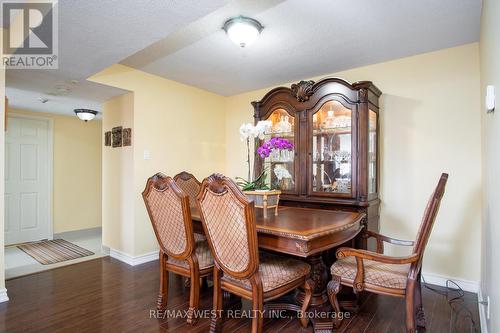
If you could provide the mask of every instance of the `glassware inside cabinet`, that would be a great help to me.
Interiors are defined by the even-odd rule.
[[[295,189],[295,136],[294,132],[295,124],[295,117],[291,115],[284,109],[279,108],[273,111],[267,119],[272,122],[271,131],[265,134],[265,138],[259,142],[257,150],[267,176],[266,181],[269,188],[281,190],[285,192],[293,192]]]
[[[368,150],[368,193],[373,193],[377,192],[377,138],[377,113],[369,109],[369,127]]]
[[[340,103],[336,101],[328,101],[317,112],[313,114],[312,162],[312,192],[351,193],[352,158],[351,153],[352,137],[351,139],[352,114],[351,110],[345,107]]]

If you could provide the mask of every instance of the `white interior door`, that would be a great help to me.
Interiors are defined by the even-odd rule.
[[[46,119],[40,119],[12,116],[8,117],[8,128],[5,137],[5,244],[13,244],[44,239],[52,239],[51,205],[52,159],[51,153],[52,149],[52,127],[50,121]]]

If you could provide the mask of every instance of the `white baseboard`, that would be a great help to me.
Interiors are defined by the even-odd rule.
[[[0,303],[4,302],[9,301],[9,298],[7,294],[7,290],[6,288],[2,288],[1,290],[0,288]]]
[[[478,293],[479,289],[479,281],[474,281],[466,280],[459,278],[444,276],[436,274],[423,272],[422,274],[424,279],[426,283],[441,286],[446,287],[446,281],[451,280],[458,284],[463,290],[474,293]],[[453,285],[450,286],[453,287]]]
[[[478,295],[478,302],[479,312],[480,322],[481,332],[484,333],[488,333],[487,325],[487,321],[486,306],[482,304],[479,303],[483,301],[484,301],[481,288],[479,288]]]
[[[148,262],[158,260],[159,256],[159,252],[155,251],[141,255],[137,256],[133,256],[124,252],[110,248],[109,253],[110,257],[114,258],[128,264],[129,265],[134,266],[142,264]]]

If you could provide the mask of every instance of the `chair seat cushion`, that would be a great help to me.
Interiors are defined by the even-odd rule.
[[[267,292],[275,289],[292,282],[304,276],[310,275],[310,265],[302,261],[282,256],[275,255],[267,253],[260,253],[259,262],[260,262],[259,269],[260,276],[263,284],[263,291]],[[222,279],[232,283],[237,284],[247,289],[251,290],[251,285],[249,279],[237,279],[225,274]]]
[[[195,251],[198,261],[200,269],[203,269],[213,267],[214,263],[207,241],[196,242],[196,247]],[[168,257],[167,263],[183,267],[189,269],[189,265],[187,260],[179,260]]]
[[[363,259],[364,267],[364,283],[384,287],[398,289],[405,289],[409,270],[411,264],[387,264],[369,260]],[[352,281],[354,280],[357,272],[356,257],[346,257],[337,260],[331,267],[331,274],[334,275],[340,276],[342,280],[346,279]]]

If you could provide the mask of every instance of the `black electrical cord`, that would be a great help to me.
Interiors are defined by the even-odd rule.
[[[450,307],[454,311],[456,315],[453,324],[454,332],[463,332],[457,330],[458,320],[461,317],[458,315],[463,314],[464,318],[470,320],[471,324],[471,332],[479,333],[479,331],[471,311],[464,305],[464,299],[465,293],[461,287],[453,280],[446,280],[446,290],[444,291],[431,287],[427,283],[422,275],[422,279],[424,287],[440,295],[445,296]],[[456,288],[449,287],[452,283]]]

